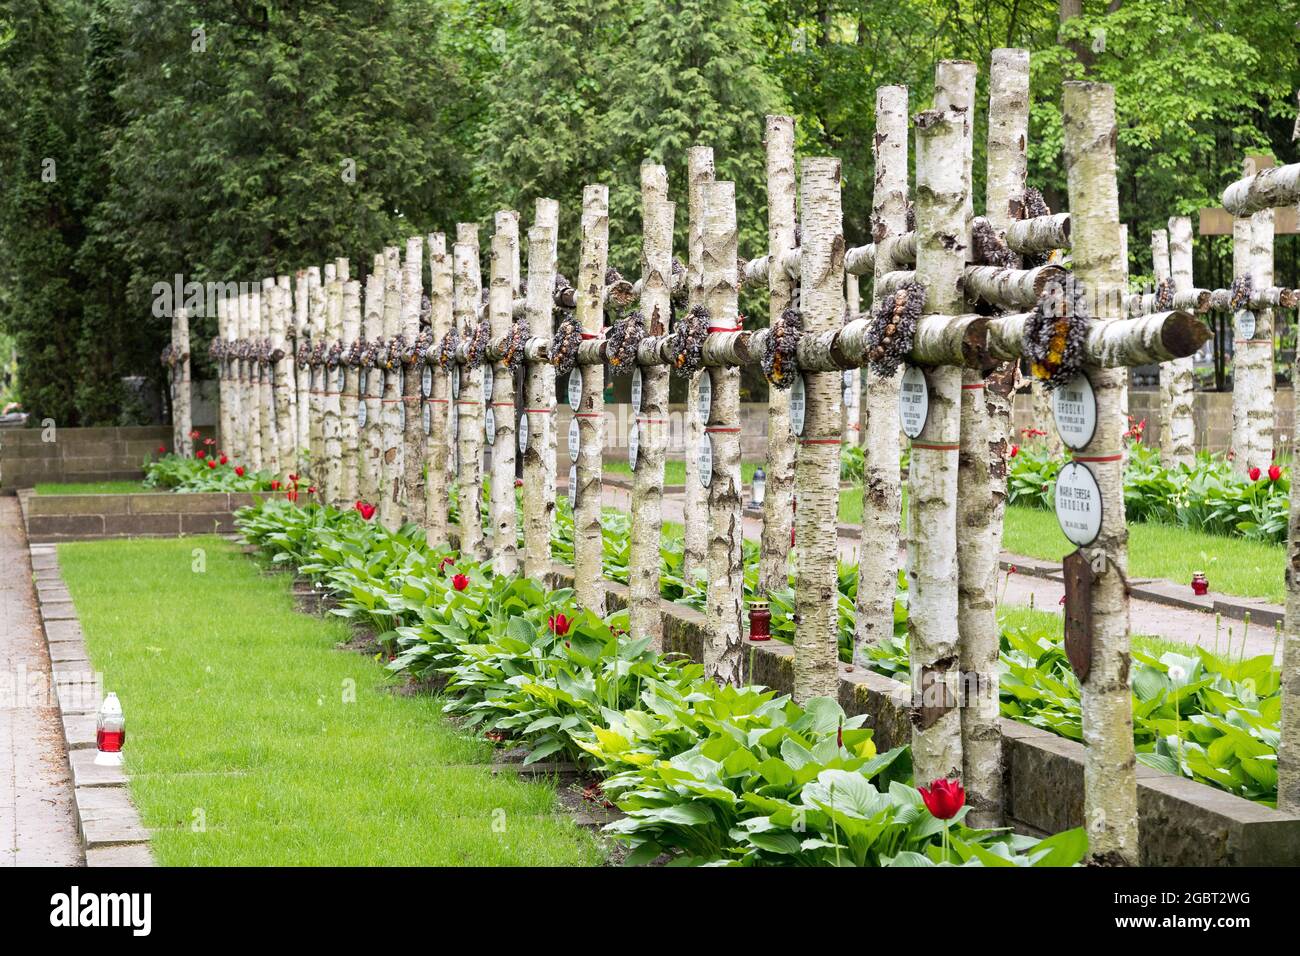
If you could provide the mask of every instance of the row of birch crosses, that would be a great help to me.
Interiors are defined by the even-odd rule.
[[[241,459],[281,475],[305,461],[327,501],[377,500],[384,524],[421,520],[433,541],[455,540],[464,556],[491,560],[495,572],[541,578],[551,569],[550,532],[555,508],[557,379],[575,410],[570,439],[576,597],[583,606],[603,612],[601,512],[604,367],[639,375],[629,577],[632,633],[662,638],[658,591],[669,374],[686,376],[690,395],[686,447],[686,570],[707,576],[705,669],[720,682],[742,680],[743,590],[739,366],[759,363],[772,384],[759,588],[782,588],[795,573],[794,697],[836,694],[838,687],[837,514],[843,371],[867,367],[866,476],[857,619],[862,642],[892,634],[900,517],[898,361],[923,375],[928,412],[911,445],[907,547],[915,777],[962,777],[978,824],[1002,821],[995,592],[1015,363],[1028,356],[1053,386],[1085,375],[1096,396],[1096,427],[1075,457],[1096,479],[1103,509],[1098,536],[1085,550],[1091,570],[1089,651],[1082,682],[1087,825],[1094,857],[1120,862],[1137,860],[1136,792],[1128,663],[1125,527],[1121,478],[1123,368],[1191,356],[1209,333],[1189,312],[1174,309],[1126,318],[1115,171],[1114,91],[1101,84],[1066,83],[1063,110],[1070,215],[1026,218],[1025,150],[1029,112],[1028,52],[999,49],[992,63],[986,215],[975,217],[971,191],[976,66],[955,60],[938,64],[934,107],[916,115],[916,195],[909,213],[907,89],[878,89],[872,244],[847,250],[843,237],[838,160],[806,157],[796,172],[792,118],[767,119],[769,245],[765,257],[738,259],[734,183],[715,181],[710,148],[688,150],[686,264],[672,257],[675,211],[662,165],[642,166],[643,274],[634,285],[608,270],[608,193],[602,185],[584,189],[576,285],[557,274],[558,204],[540,199],[527,238],[527,282],[522,286],[519,214],[498,212],[490,245],[490,282],[483,296],[477,226],[460,224],[450,256],[442,233],[376,255],[363,295],[345,261],[266,282],[219,313],[223,443]],[[741,329],[736,300],[743,283],[767,284],[771,322],[766,330]],[[873,276],[873,310],[861,316],[846,309],[846,274]],[[1069,245],[1073,273],[1054,263],[1023,269],[1022,256]],[[480,495],[485,438],[491,446],[490,533],[483,535]],[[522,455],[523,555],[519,555],[514,489],[517,447]],[[449,527],[449,490],[458,488],[459,526]],[[425,252],[432,282],[426,300],[422,287]]]

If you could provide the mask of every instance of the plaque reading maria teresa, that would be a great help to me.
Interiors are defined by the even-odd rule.
[[[1081,373],[1065,385],[1058,388],[1052,392],[1052,407],[1057,429],[1064,444],[1071,449],[1081,449],[1091,441],[1096,428],[1097,410],[1094,392],[1087,376]]]
[[[641,410],[643,385],[642,370],[638,367],[633,370],[630,389],[630,400],[634,414],[639,414]]]
[[[635,471],[637,467],[639,452],[639,428],[637,424],[633,423],[629,431],[628,438],[628,455],[630,468]]]
[[[582,394],[582,376],[578,367],[571,370],[568,382],[568,401],[572,410],[576,412],[580,406]]]
[[[702,485],[707,488],[711,484],[712,472],[712,443],[710,435],[706,434],[702,436],[698,451],[697,468],[699,479]]]
[[[1236,313],[1234,317],[1235,330],[1237,339],[1247,340],[1254,338],[1256,327],[1256,320],[1254,312],[1247,310],[1241,310]]]
[[[568,450],[571,460],[576,461],[578,457],[580,448],[580,429],[578,419],[571,419],[568,435]]]
[[[806,390],[802,374],[796,374],[790,390],[789,409],[789,420],[792,433],[796,436],[802,436],[804,429],[806,406]]]
[[[903,372],[900,384],[899,399],[899,414],[900,426],[905,436],[911,439],[917,438],[921,433],[928,417],[928,388],[924,374],[920,368],[908,365]]]
[[[518,436],[518,440],[519,450],[521,453],[527,450],[529,431],[529,414],[526,412],[519,417]]]
[[[706,372],[700,376],[698,384],[698,411],[699,419],[702,424],[707,424],[711,410],[712,390],[710,375]]]
[[[1102,522],[1102,503],[1100,489],[1091,471],[1085,466],[1076,462],[1071,462],[1063,466],[1058,476],[1055,492],[1055,508],[1060,526],[1067,539],[1079,547],[1084,547],[1092,543],[1099,534]]]

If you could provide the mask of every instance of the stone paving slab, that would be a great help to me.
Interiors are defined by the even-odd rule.
[[[149,834],[141,824],[136,810],[132,807],[127,810],[79,811],[80,829],[84,844],[87,850],[105,846],[148,842]]]
[[[74,605],[70,599],[66,601],[41,601],[40,605],[43,621],[74,621],[78,620]]]
[[[86,867],[151,867],[156,865],[147,842],[90,848],[85,852]]]
[[[73,620],[63,621],[46,621],[45,628],[47,640],[52,643],[74,640],[83,640],[84,636],[79,621]]]
[[[90,665],[83,643],[74,641],[49,644],[49,651],[51,663],[65,670],[67,665],[79,665],[89,671]]]
[[[96,747],[97,715],[93,714],[85,714],[65,713],[62,718],[65,742],[68,749],[73,750],[92,748]]]
[[[85,787],[94,787],[125,786],[128,781],[122,766],[102,766],[94,763],[97,751],[85,749],[72,751],[68,755],[69,763],[72,769],[74,787],[79,789]]]

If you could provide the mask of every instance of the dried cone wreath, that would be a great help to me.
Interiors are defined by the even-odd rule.
[[[918,282],[907,282],[900,285],[892,294],[885,297],[876,305],[867,334],[867,354],[871,371],[882,377],[892,377],[912,349],[916,328],[925,300],[925,288]]]
[[[1174,289],[1172,280],[1168,277],[1160,280],[1156,287],[1154,301],[1156,310],[1161,311],[1168,311],[1172,309],[1174,298]]]
[[[701,305],[695,305],[682,319],[678,321],[672,334],[672,370],[681,377],[689,378],[700,369],[702,362],[702,348],[708,333],[710,315],[707,309]]]
[[[1253,291],[1253,278],[1247,274],[1233,278],[1230,288],[1231,294],[1229,304],[1234,311],[1248,308]]]
[[[450,372],[455,366],[456,355],[459,345],[459,335],[454,325],[443,336],[438,346],[437,361],[440,368],[444,371]]]
[[[1090,322],[1085,289],[1073,276],[1068,276],[1062,284],[1054,283],[1042,294],[1024,329],[1025,347],[1032,375],[1043,382],[1049,391],[1069,383],[1081,370],[1084,357],[1083,348]]]
[[[485,357],[490,337],[490,325],[489,321],[485,316],[474,329],[466,344],[466,359],[465,364],[467,368],[473,369],[481,365]]]
[[[972,241],[974,262],[981,265],[994,266],[1000,268],[1011,268],[1017,265],[1018,258],[985,217],[976,217],[972,224]]]
[[[797,371],[797,348],[803,332],[801,314],[793,308],[787,308],[770,328],[761,362],[764,375],[771,386],[783,390],[789,388],[794,382]]]
[[[551,360],[556,369],[558,377],[567,377],[574,366],[582,336],[581,329],[573,313],[567,311],[555,331],[551,348]]]
[[[512,374],[518,374],[523,364],[526,345],[529,336],[529,329],[525,321],[521,318],[513,323],[505,340],[503,360],[511,371]]]
[[[606,334],[606,350],[607,360],[612,372],[617,375],[630,374],[636,363],[638,348],[646,333],[643,314],[638,310],[632,312],[625,318],[611,326]]]

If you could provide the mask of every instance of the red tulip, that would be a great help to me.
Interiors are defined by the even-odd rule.
[[[562,636],[568,633],[572,622],[562,613],[548,617],[548,625],[550,630],[558,636]]]
[[[1281,469],[1278,465],[1275,464],[1270,466],[1267,473],[1270,481],[1275,482],[1279,480],[1282,474]]]
[[[192,439],[198,439],[200,435],[199,431],[196,429],[189,432],[189,437]]]
[[[454,565],[454,559],[450,556],[446,556],[441,561],[438,568],[438,573],[443,574],[449,565]]]
[[[220,464],[224,465],[228,463],[228,458],[225,454],[221,455],[219,460]]]
[[[157,449],[157,454],[166,454],[166,450],[165,446],[161,445]]]
[[[452,579],[453,588],[458,591],[464,591],[467,587],[469,583],[469,579],[463,574],[457,573]]]
[[[286,493],[286,497],[290,502],[295,503],[297,502],[299,493],[295,490]]]
[[[374,514],[377,507],[364,501],[358,500],[355,505],[355,509],[360,513],[364,520],[370,520]]]
[[[278,480],[272,480],[270,483],[270,489],[273,491],[278,491],[281,486],[281,482]]]
[[[211,438],[206,438],[208,439],[204,439],[203,444],[208,447],[215,445],[215,439]]]
[[[217,463],[213,460],[209,459],[206,463],[209,469],[215,469]]]
[[[317,493],[317,488],[313,485],[308,487],[308,493],[313,495]]]
[[[919,791],[927,808],[935,818],[942,820],[952,819],[960,810],[965,802],[965,791],[958,780],[944,778],[933,780],[929,788],[919,787]]]
[[[1248,474],[1249,479],[1253,482],[1258,481],[1261,475],[1261,470],[1257,467],[1253,467],[1249,469]]]
[[[243,477],[245,473],[245,470],[243,466],[236,466],[234,470],[237,476]]]
[[[204,459],[206,454],[205,450],[199,448],[195,454],[197,459]]]
[[[1012,444],[1010,448],[1010,457],[1013,458],[1017,456],[1019,450],[1018,445]]]
[[[296,483],[299,479],[299,476],[296,474],[289,474],[288,477],[289,481]]]

